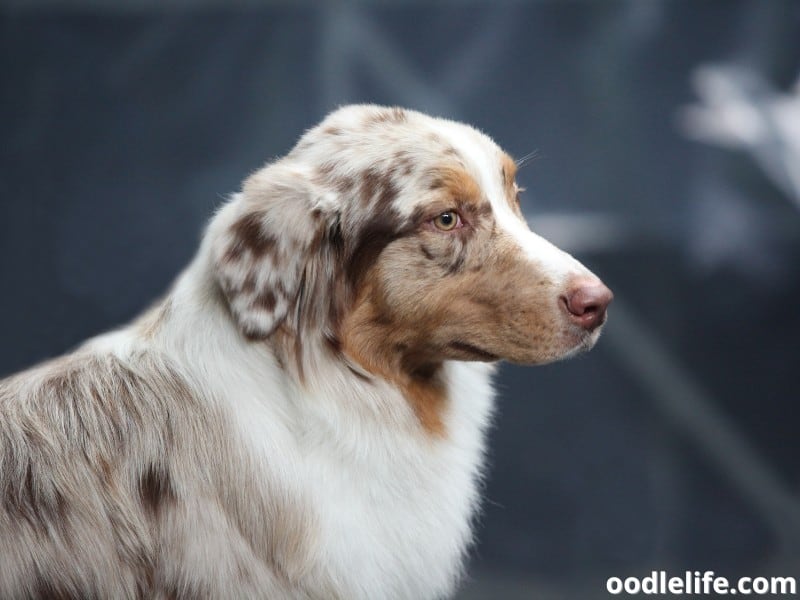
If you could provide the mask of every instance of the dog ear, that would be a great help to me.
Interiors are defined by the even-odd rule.
[[[245,181],[242,194],[222,212],[233,211],[224,218],[225,222],[211,245],[217,281],[243,334],[253,340],[265,339],[285,320],[301,292],[304,271],[312,255],[319,251],[326,227],[326,199],[302,171],[280,163],[276,163],[257,172]]]

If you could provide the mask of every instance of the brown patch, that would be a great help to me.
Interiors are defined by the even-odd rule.
[[[369,207],[373,205],[384,206],[393,202],[399,193],[399,190],[394,180],[394,170],[383,171],[373,168],[368,168],[361,176],[360,194],[363,207]]]
[[[369,205],[376,194],[380,185],[382,176],[377,169],[367,169],[361,176],[360,194],[362,203],[365,206]]]
[[[450,167],[445,167],[432,170],[428,173],[430,190],[443,192],[449,198],[462,203],[477,205],[480,201],[482,197],[482,192],[480,187],[472,176],[463,169]]]
[[[262,329],[259,327],[244,325],[242,325],[242,334],[248,341],[253,342],[257,342],[265,340],[265,335]]]
[[[233,237],[233,242],[229,247],[224,258],[229,261],[234,261],[241,257],[245,250],[249,250],[254,257],[260,257],[276,248],[277,240],[266,234],[263,227],[264,214],[260,212],[249,212],[237,220],[231,227],[231,233]]]
[[[343,352],[368,372],[395,385],[409,404],[423,430],[432,436],[441,437],[445,435],[443,412],[446,405],[446,390],[441,378],[441,360],[431,360],[425,352],[417,352],[415,344],[407,339],[409,331],[399,328],[382,306],[374,287],[369,285],[362,290],[362,297],[352,312],[347,315],[341,329],[343,336],[342,342]]]
[[[441,380],[438,369],[430,378],[412,378],[401,384],[405,397],[412,407],[423,429],[434,436],[442,437],[446,434],[443,418],[443,413],[446,403],[446,390],[444,384]]]
[[[347,279],[354,289],[360,280],[374,263],[387,245],[402,235],[407,231],[391,204],[383,204],[378,206],[370,221],[362,230],[357,237],[357,241],[353,247],[345,249],[345,256],[346,264],[345,271]]]
[[[378,198],[371,207],[370,219],[357,234],[353,235],[351,240],[345,240],[339,226],[332,229],[329,236],[329,245],[337,259],[337,264],[345,264],[345,278],[351,289],[355,289],[360,279],[364,276],[386,246],[412,229],[417,223],[413,217],[410,221],[403,221],[396,212],[392,202],[397,192],[390,173],[380,174],[376,169],[369,169],[361,177],[361,196],[363,204],[369,204],[371,200]],[[343,301],[349,294],[343,290],[335,290]],[[337,317],[334,322],[338,321],[338,316],[342,314],[344,306],[337,306],[335,312]]]
[[[338,136],[343,134],[342,129],[338,127],[333,126],[329,126],[323,129],[323,133],[327,135]]]
[[[266,311],[272,311],[275,307],[277,303],[277,299],[275,293],[271,290],[267,289],[254,297],[252,304],[254,308],[262,309]]]
[[[353,191],[356,185],[355,177],[347,175],[335,175],[336,167],[335,163],[331,161],[327,161],[318,167],[317,172],[313,178],[314,183],[327,187],[332,187],[343,194],[347,194]]]
[[[246,277],[241,286],[241,291],[247,293],[251,293],[255,292],[256,288],[257,281],[254,273],[250,272]]]
[[[139,491],[142,504],[149,513],[153,515],[158,515],[164,505],[171,503],[175,501],[175,496],[172,486],[169,474],[164,468],[151,464],[145,471],[141,477],[139,483]]]

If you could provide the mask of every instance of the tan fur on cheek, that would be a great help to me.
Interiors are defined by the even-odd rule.
[[[409,328],[395,321],[380,292],[374,285],[368,284],[360,289],[354,308],[347,314],[340,327],[341,347],[342,351],[372,375],[388,380],[399,388],[408,402],[424,431],[435,436],[445,436],[443,413],[446,406],[446,391],[440,373],[441,359],[430,354],[419,338],[417,327]]]

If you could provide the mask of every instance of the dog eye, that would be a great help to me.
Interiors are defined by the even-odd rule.
[[[461,220],[459,214],[454,211],[448,211],[439,215],[433,219],[434,226],[443,231],[449,231],[455,228],[461,224]]]

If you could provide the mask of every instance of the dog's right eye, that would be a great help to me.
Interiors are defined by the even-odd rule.
[[[433,219],[435,227],[443,231],[450,231],[461,225],[460,215],[454,211],[447,211],[442,213]]]

